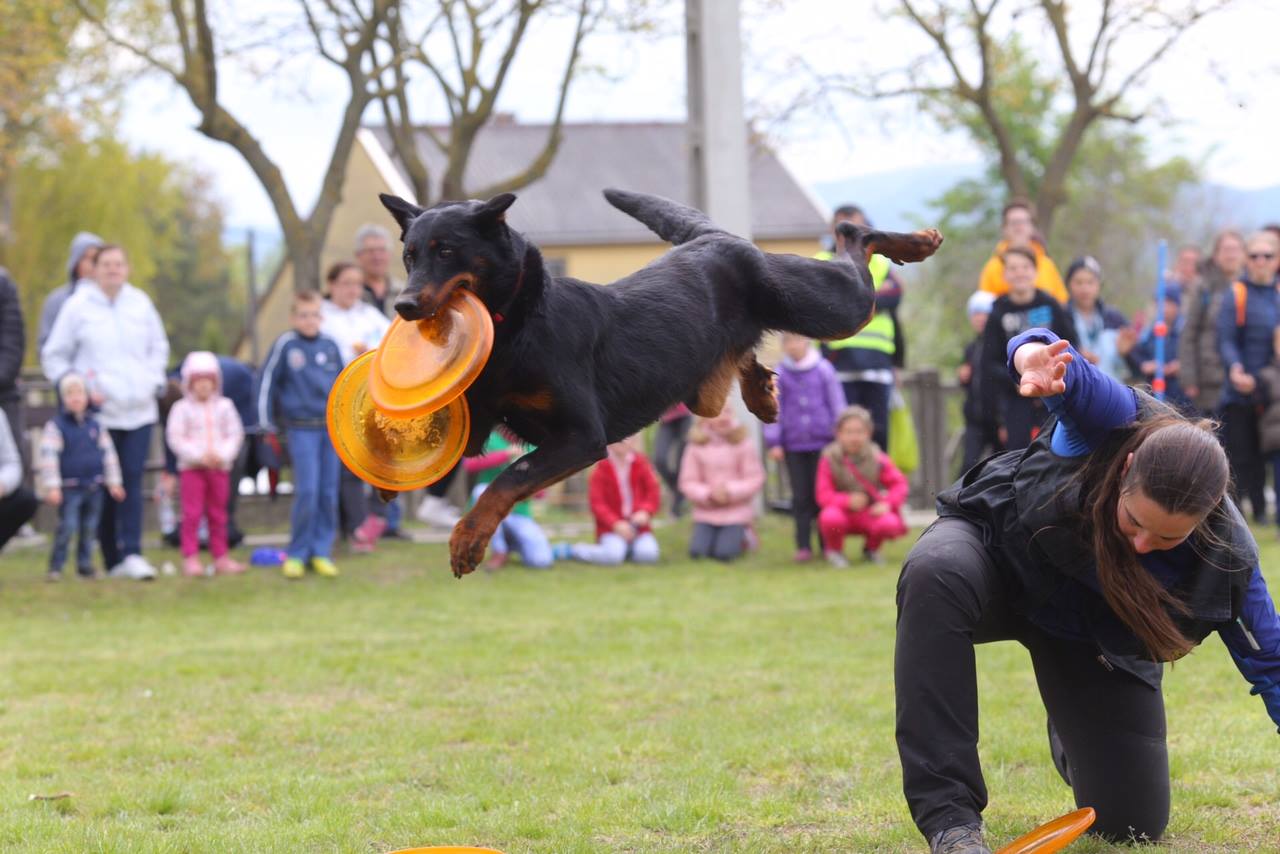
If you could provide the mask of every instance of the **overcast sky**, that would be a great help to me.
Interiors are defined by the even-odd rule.
[[[1149,78],[1149,84],[1132,100],[1144,105],[1154,102],[1169,123],[1150,123],[1147,130],[1157,155],[1183,154],[1203,161],[1209,180],[1249,189],[1279,183],[1275,162],[1280,134],[1280,100],[1275,97],[1280,61],[1275,46],[1280,27],[1280,1],[1239,0],[1235,9],[1202,22]],[[784,104],[802,83],[800,76],[788,70],[790,58],[799,55],[819,70],[887,68],[922,46],[915,33],[874,13],[875,0],[794,0],[770,5],[767,0],[743,0],[748,102],[768,108]],[[905,101],[875,105],[847,100],[832,105],[840,121],[816,118],[792,123],[775,137],[783,159],[804,184],[925,165],[974,163],[980,155],[962,139],[941,133]],[[228,75],[221,85],[230,109],[255,133],[281,168],[305,211],[314,201],[346,95],[344,79],[330,68],[293,66],[285,79],[266,83]],[[676,17],[668,35],[637,37],[598,36],[588,47],[586,60],[608,73],[587,75],[572,91],[567,111],[570,120],[681,120],[684,116],[684,45]],[[270,204],[238,153],[195,132],[196,114],[185,95],[159,78],[143,77],[127,90],[124,133],[137,147],[159,151],[214,175],[232,225],[277,229]],[[525,121],[547,121],[554,107],[554,83],[566,56],[568,30],[552,25],[533,34],[517,61],[499,106]],[[424,117],[439,121],[444,111],[425,88],[419,93]],[[1140,61],[1151,45],[1130,41],[1120,51],[1128,62]],[[1043,34],[1032,34],[1031,44],[1053,50]],[[380,123],[380,111],[372,108],[365,120]],[[1088,0],[1074,7],[1087,12]]]

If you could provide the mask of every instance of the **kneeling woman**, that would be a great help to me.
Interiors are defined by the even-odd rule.
[[[974,643],[1014,639],[1028,648],[1048,720],[1051,756],[1081,806],[1092,806],[1098,814],[1092,831],[1113,840],[1158,839],[1168,823],[1170,792],[1160,663],[1180,658],[1213,631],[1218,631],[1243,675],[1262,696],[1271,717],[1280,724],[1280,624],[1260,571],[1256,543],[1227,494],[1228,463],[1207,422],[1190,422],[1158,402],[1109,378],[1044,329],[1033,329],[1008,342],[1010,374],[1024,396],[1043,398],[1054,417],[1028,449],[989,457],[937,498],[940,517],[919,539],[904,565],[899,583],[895,671],[898,741],[908,807],[934,853],[987,854],[980,818],[988,799],[976,750],[979,732]]]

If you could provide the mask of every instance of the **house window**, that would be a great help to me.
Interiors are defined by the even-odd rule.
[[[564,277],[567,273],[567,266],[565,257],[552,257],[544,256],[543,263],[545,271],[552,277]]]

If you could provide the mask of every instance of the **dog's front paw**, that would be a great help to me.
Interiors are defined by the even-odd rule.
[[[459,578],[474,571],[483,559],[492,531],[484,531],[469,517],[464,517],[455,527],[451,536],[449,546],[452,571],[455,577]]]

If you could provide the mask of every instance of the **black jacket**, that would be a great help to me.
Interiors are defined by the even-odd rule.
[[[937,496],[938,514],[966,518],[982,527],[993,554],[1015,589],[1013,609],[1044,629],[1074,621],[1098,648],[1108,665],[1114,664],[1154,686],[1159,684],[1162,669],[1147,656],[1140,641],[1116,616],[1096,587],[1096,565],[1080,486],[1076,476],[1089,457],[1061,457],[1051,450],[1052,421],[1027,449],[992,456],[965,474],[961,481]],[[1258,554],[1250,532],[1231,500],[1225,497],[1211,517],[1211,537],[1185,543],[1193,570],[1181,573],[1170,591],[1188,606],[1190,614],[1169,613],[1186,637],[1197,643],[1238,616]],[[1145,418],[1164,407],[1148,395],[1134,391],[1139,397],[1139,418]],[[1114,430],[1108,443],[1093,453],[1110,453],[1129,431]],[[1069,610],[1072,620],[1060,619]]]
[[[8,402],[18,399],[17,381],[22,365],[25,349],[25,330],[20,299],[15,285],[4,269],[0,267],[0,402]]]

